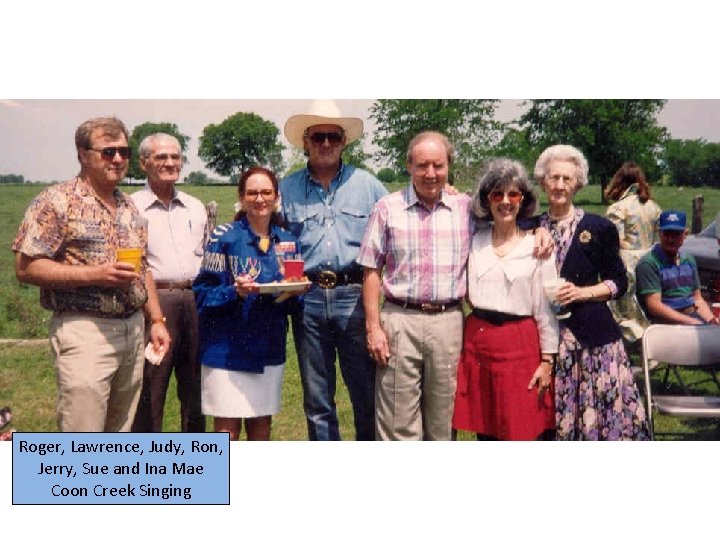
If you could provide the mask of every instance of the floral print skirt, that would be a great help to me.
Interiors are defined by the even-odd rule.
[[[628,358],[621,340],[593,348],[583,348],[569,329],[561,325],[559,354],[555,367],[555,399],[557,440],[649,440],[645,408],[632,374]]]

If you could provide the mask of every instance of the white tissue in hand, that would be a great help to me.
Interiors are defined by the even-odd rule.
[[[160,364],[165,354],[165,349],[161,346],[158,352],[156,352],[153,346],[152,342],[149,342],[145,349],[145,357],[151,364],[156,365]]]

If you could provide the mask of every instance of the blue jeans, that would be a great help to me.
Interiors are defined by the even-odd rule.
[[[339,357],[341,375],[348,390],[353,409],[356,440],[374,440],[374,397],[375,363],[367,352],[365,320],[360,284],[353,284],[324,290],[314,284],[304,297],[304,307],[301,314],[293,317],[293,332],[297,353],[304,396],[303,404],[308,426],[309,440],[340,440],[338,421],[335,401],[336,381],[335,357]]]

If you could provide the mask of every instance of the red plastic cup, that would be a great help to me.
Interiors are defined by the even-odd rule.
[[[285,275],[284,273],[285,279],[297,278],[298,279],[302,278],[304,273],[304,260],[285,260],[284,263]]]
[[[714,317],[720,317],[720,303],[713,303],[712,305],[712,309]]]

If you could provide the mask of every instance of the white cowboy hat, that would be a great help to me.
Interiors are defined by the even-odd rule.
[[[304,148],[303,137],[306,129],[315,125],[321,125],[326,124],[333,125],[337,125],[343,128],[347,145],[361,137],[363,133],[363,122],[361,118],[342,117],[339,109],[336,103],[332,100],[314,100],[307,114],[295,115],[289,118],[286,123],[284,129],[284,134],[291,144],[299,148]]]

